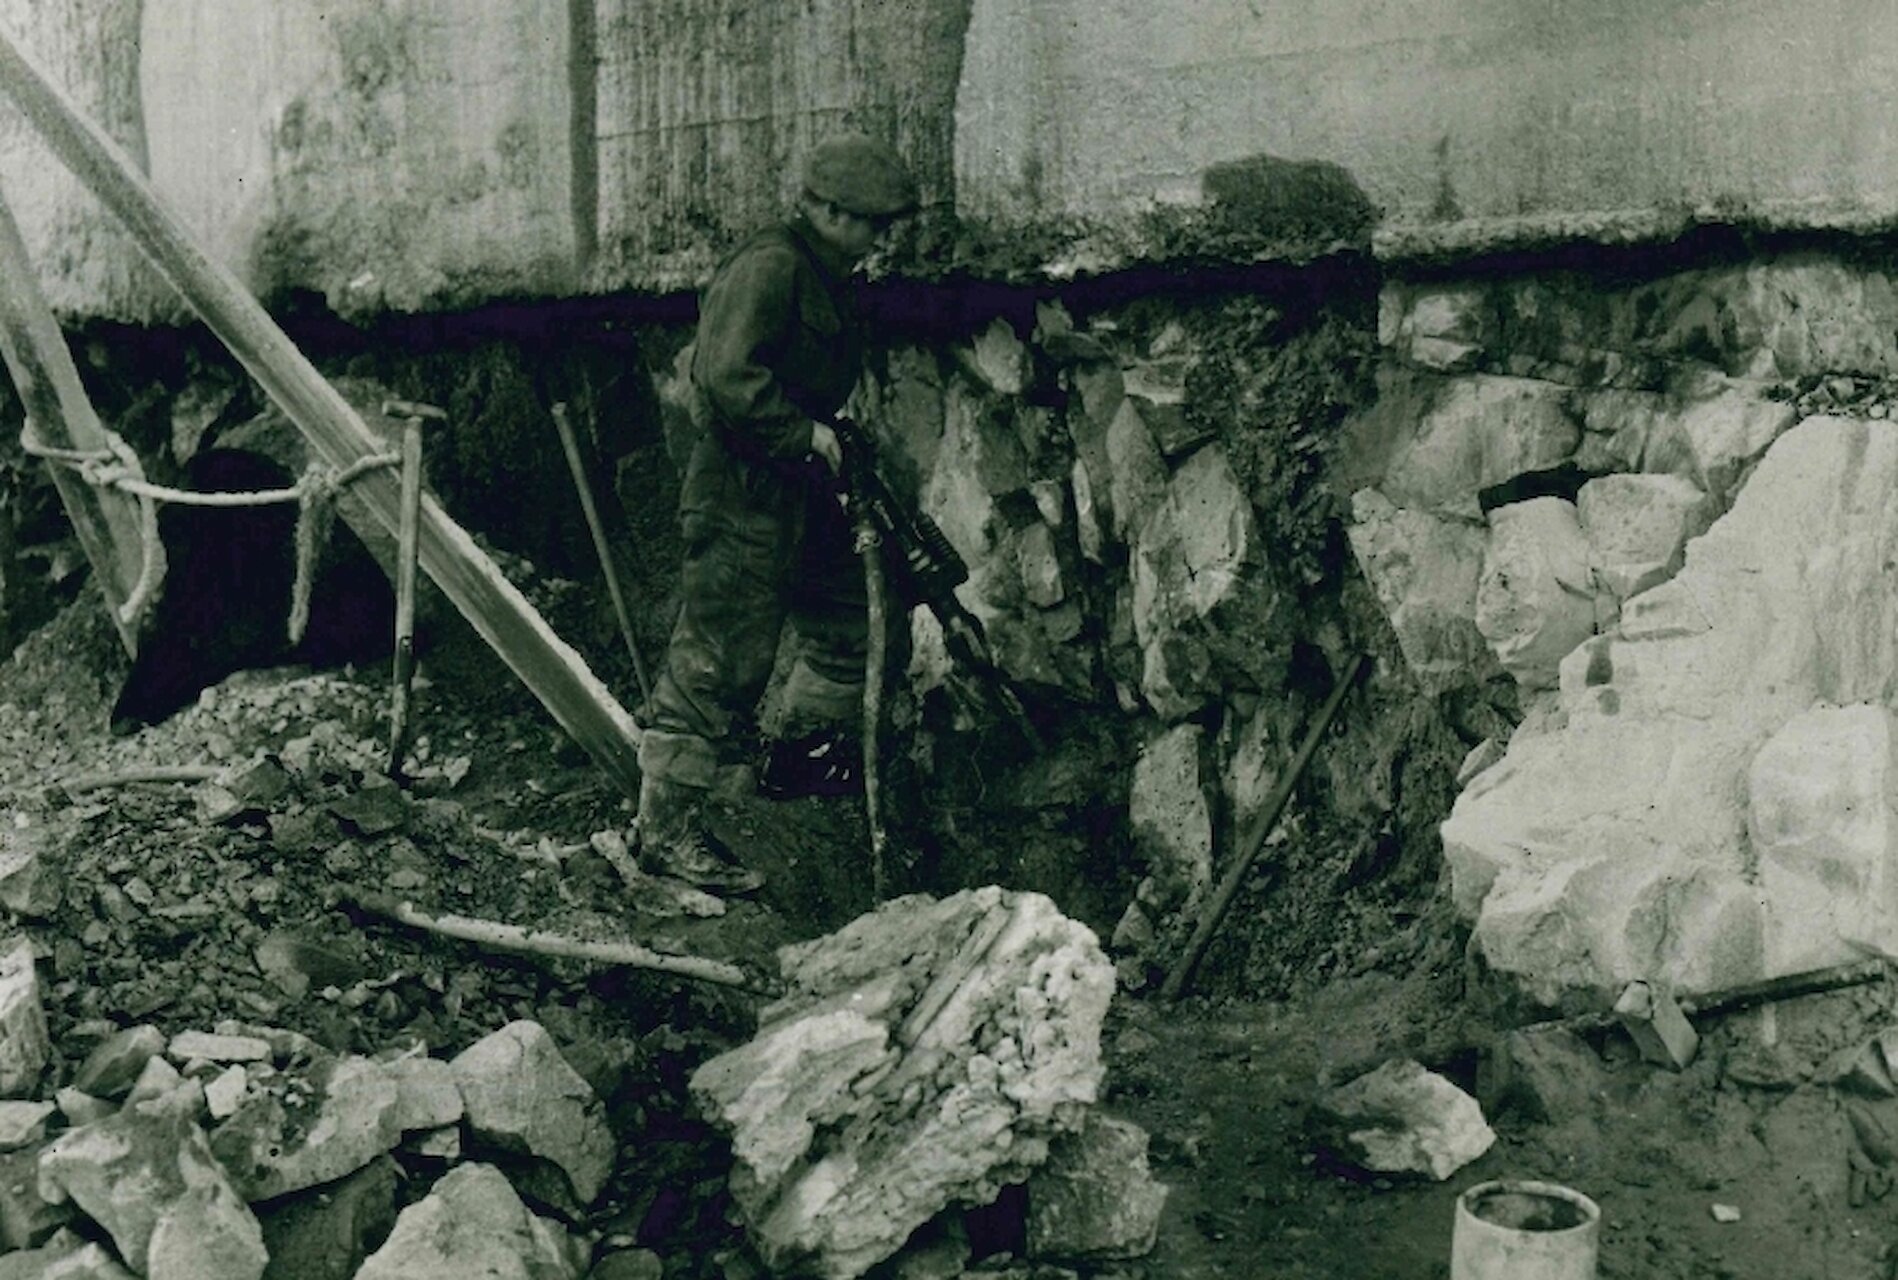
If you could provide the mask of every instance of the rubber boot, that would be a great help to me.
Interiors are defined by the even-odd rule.
[[[668,876],[707,890],[733,895],[754,892],[763,885],[763,876],[731,860],[709,837],[702,818],[711,791],[646,774],[641,781],[638,816],[635,825],[642,868],[650,874]]]

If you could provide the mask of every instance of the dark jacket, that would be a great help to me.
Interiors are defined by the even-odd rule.
[[[702,299],[692,377],[709,404],[714,432],[737,455],[790,463],[800,462],[811,449],[811,419],[828,417],[840,410],[861,374],[862,341],[848,279],[836,264],[827,262],[815,235],[800,218],[760,231],[735,249],[720,267]]]

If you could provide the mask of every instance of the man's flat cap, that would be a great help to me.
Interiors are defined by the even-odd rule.
[[[917,206],[917,186],[902,161],[890,147],[861,133],[844,133],[829,138],[817,145],[807,156],[805,167],[805,188],[813,195],[863,217],[888,217],[908,212]]]

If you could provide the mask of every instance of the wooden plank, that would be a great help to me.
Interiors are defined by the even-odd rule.
[[[85,392],[61,331],[45,298],[18,225],[5,199],[0,197],[0,350],[33,432],[40,444],[59,449],[94,451],[107,448],[107,434]],[[91,485],[65,464],[48,462],[53,482],[101,589],[127,654],[136,657],[139,619],[125,617],[125,604],[137,588],[145,549],[138,501],[132,495]],[[161,548],[157,571],[162,574]]]
[[[341,395],[322,377],[228,269],[208,258],[115,141],[82,115],[24,54],[9,33],[0,32],[0,88],[82,184],[118,216],[141,249],[299,429],[320,461],[339,469],[382,450],[382,443]],[[420,566],[566,730],[629,794],[636,791],[638,729],[611,693],[434,499],[424,494],[420,519]],[[391,533],[399,528],[399,472],[387,467],[367,473],[352,484],[352,492]]]

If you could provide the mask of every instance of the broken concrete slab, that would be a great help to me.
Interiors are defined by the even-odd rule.
[[[558,1226],[529,1212],[504,1176],[492,1166],[478,1163],[459,1166],[436,1183],[427,1197],[401,1211],[386,1242],[364,1264],[353,1280],[467,1280],[472,1274],[499,1280],[580,1280],[584,1249]]]
[[[778,962],[790,993],[764,1011],[754,1040],[703,1065],[690,1085],[705,1114],[732,1134],[736,1166],[730,1185],[753,1244],[772,1267],[796,1265],[834,1280],[850,1280],[896,1252],[918,1227],[952,1204],[983,1205],[1045,1161],[1052,1138],[1077,1127],[1103,1076],[1098,1033],[1114,986],[1112,969],[1090,930],[1064,917],[1046,897],[988,887],[937,901],[921,894],[893,900],[828,937],[781,949]]]
[[[1126,1260],[1145,1256],[1152,1250],[1169,1188],[1152,1178],[1148,1165],[1148,1134],[1136,1124],[1090,1112],[1082,1130],[1052,1142],[1048,1161],[1027,1182],[1027,1257],[1058,1262],[1091,1263]]]
[[[1418,1174],[1442,1181],[1489,1150],[1496,1138],[1476,1101],[1446,1079],[1411,1059],[1392,1060],[1325,1095],[1320,1105],[1325,1118],[1341,1126],[1345,1143],[1341,1154],[1369,1171],[1391,1174]]]
[[[476,1042],[449,1063],[464,1100],[466,1121],[475,1136],[504,1150],[521,1151],[553,1161],[566,1172],[576,1194],[585,1205],[595,1201],[612,1171],[618,1148],[598,1096],[562,1057],[550,1034],[536,1022],[520,1019]]]
[[[263,1280],[352,1280],[373,1247],[385,1240],[395,1219],[395,1195],[401,1170],[386,1154],[337,1182],[283,1197],[257,1210],[270,1261]]]
[[[128,1093],[145,1069],[148,1061],[166,1050],[166,1039],[158,1028],[148,1025],[140,1025],[122,1030],[100,1042],[87,1056],[68,1083],[75,1088],[98,1097],[116,1099]]]
[[[51,1046],[35,968],[32,942],[21,936],[0,945],[0,1025],[0,1097],[20,1097],[32,1090],[50,1056]]]
[[[319,1062],[306,1074],[275,1077],[270,1088],[250,1088],[235,1113],[212,1132],[211,1148],[229,1171],[235,1187],[251,1202],[266,1200],[341,1178],[393,1148],[399,1140],[399,1086],[378,1063],[361,1057]]]
[[[1596,593],[1588,542],[1582,531],[1575,504],[1551,496],[1513,504],[1493,510],[1476,599],[1475,624],[1503,667],[1527,690],[1556,688],[1561,660],[1596,631]]]
[[[49,1199],[69,1198],[109,1232],[126,1263],[149,1280],[260,1280],[267,1261],[258,1224],[193,1121],[180,1111],[129,1109],[113,1117],[66,1132],[45,1149],[38,1164],[42,1191]]]

